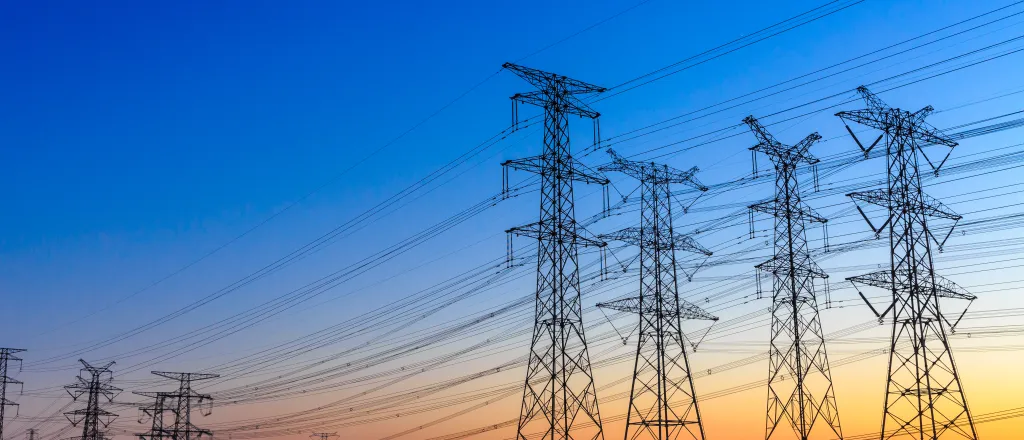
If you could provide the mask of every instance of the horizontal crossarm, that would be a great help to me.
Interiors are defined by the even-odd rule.
[[[934,283],[926,276],[919,278],[921,284],[919,287],[927,292],[933,289],[937,297],[968,300],[976,299],[975,295],[971,294],[961,287],[950,280],[937,275],[932,275],[936,278]],[[847,278],[849,281],[880,288],[889,289],[894,287],[899,291],[908,291],[914,287],[905,282],[901,282],[894,286],[891,271],[879,271],[871,273]],[[908,271],[904,269],[897,271],[899,281],[911,279]]]
[[[672,235],[671,239],[663,239],[663,241],[658,242],[656,237],[657,233],[652,230],[644,232],[640,227],[629,227],[611,233],[603,234],[599,236],[602,240],[609,241],[619,241],[642,247],[659,248],[665,250],[672,249],[685,251],[702,254],[709,256],[714,255],[711,251],[701,245],[690,236],[676,233]]]
[[[557,167],[553,171],[548,158],[542,155],[525,158],[509,160],[503,163],[502,166],[524,171],[540,174],[554,172],[560,172],[564,174],[559,177],[584,183],[605,185],[611,182],[605,176],[598,172],[592,170],[574,159],[567,159],[571,161],[570,166]]]
[[[598,307],[617,311],[641,314],[648,316],[656,316],[658,312],[655,302],[649,300],[645,303],[640,297],[630,297],[597,304]],[[681,299],[678,312],[673,310],[662,310],[662,315],[666,317],[673,318],[678,317],[682,319],[706,320],[717,321],[719,318],[705,311],[699,307]]]
[[[915,212],[932,217],[957,221],[963,217],[954,212],[939,201],[925,194],[921,193],[921,200],[918,204],[908,206]],[[854,200],[886,208],[889,206],[891,197],[886,190],[879,189],[850,193],[847,196]],[[900,202],[898,197],[895,201]]]
[[[519,65],[513,63],[507,62],[502,67],[512,72],[533,85],[539,89],[546,89],[557,83],[562,85],[569,94],[586,94],[601,93],[607,90],[606,88],[577,80],[561,75]]]
[[[797,206],[788,208],[778,200],[768,200],[749,206],[750,209],[756,211],[768,214],[777,217],[784,217],[788,215],[804,219],[808,221],[822,223],[827,223],[828,220],[820,215],[807,205],[801,204]]]
[[[546,240],[559,239],[575,239],[578,245],[592,247],[603,247],[608,246],[606,242],[599,238],[592,238],[566,229],[561,231],[548,227],[541,222],[537,222],[526,225],[509,228],[506,233]]]
[[[612,157],[612,162],[598,167],[598,171],[609,172],[621,172],[638,180],[652,184],[684,184],[703,192],[709,189],[695,178],[695,174],[700,170],[696,167],[683,171],[667,165],[650,162],[635,161],[624,158],[616,153],[613,149],[609,148],[606,152]]]

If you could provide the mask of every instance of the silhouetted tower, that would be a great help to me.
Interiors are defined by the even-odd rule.
[[[16,380],[10,377],[9,372],[10,362],[22,362],[19,357],[14,356],[14,353],[24,352],[24,349],[6,348],[0,348],[0,440],[3,439],[5,417],[7,406],[18,408],[18,404],[7,398],[8,385],[22,385],[22,382]]]
[[[978,439],[970,413],[948,340],[946,326],[955,327],[940,311],[939,298],[952,298],[973,301],[976,297],[950,281],[938,276],[934,271],[930,240],[935,240],[940,247],[952,230],[940,242],[928,225],[928,217],[958,222],[961,217],[924,193],[920,177],[918,156],[924,157],[936,174],[946,159],[936,166],[925,154],[921,147],[932,145],[957,146],[956,142],[925,122],[925,118],[934,110],[931,106],[912,112],[889,107],[863,86],[857,89],[867,103],[867,109],[837,113],[845,121],[853,121],[883,131],[879,139],[885,138],[887,166],[887,188],[849,194],[854,201],[877,205],[887,209],[888,218],[877,230],[858,204],[858,209],[875,233],[880,234],[888,225],[890,244],[890,269],[848,278],[852,282],[888,289],[892,292],[892,303],[881,313],[868,303],[880,320],[892,310],[893,322],[881,439],[908,436],[921,439],[958,438]],[[866,157],[879,140],[866,149],[856,140]]]
[[[28,430],[28,440],[36,440],[36,429],[32,428]]]
[[[319,432],[321,433],[312,433],[309,437],[311,438],[309,439],[320,440],[328,440],[333,437],[338,437],[338,434],[335,432],[329,433],[325,433]]]
[[[759,275],[770,272],[773,280],[766,435],[766,439],[795,438],[801,440],[843,438],[820,318],[815,288],[815,278],[826,279],[826,275],[811,258],[806,235],[805,222],[828,222],[802,202],[795,169],[801,163],[812,165],[818,162],[808,151],[812,144],[822,138],[815,132],[791,147],[778,142],[752,115],[744,119],[759,142],[750,150],[768,155],[775,168],[775,198],[749,206],[751,210],[766,213],[774,217],[774,254],[772,258],[756,266]]]
[[[672,218],[670,184],[684,184],[702,191],[709,189],[693,178],[698,168],[682,171],[660,164],[626,160],[608,149],[614,161],[598,170],[621,172],[639,180],[641,185],[641,214],[640,225],[600,236],[606,240],[622,241],[640,247],[640,295],[599,304],[603,308],[639,314],[638,341],[626,423],[625,440],[640,439],[665,440],[688,439],[704,440],[705,436],[687,356],[682,323],[683,319],[718,320],[713,316],[679,297],[675,250],[699,253],[709,257],[712,253],[690,237],[674,232]]]
[[[167,400],[173,398],[174,393],[164,392],[134,392],[134,394],[153,398],[155,402],[151,405],[140,407],[140,411],[139,424],[147,420],[151,421],[151,427],[148,432],[136,434],[140,440],[162,440],[166,438],[171,438],[171,433],[164,424],[164,416],[167,411]]]
[[[199,393],[192,388],[192,382],[211,379],[219,377],[215,374],[170,372],[152,371],[155,375],[177,381],[179,385],[177,390],[168,392],[144,393],[136,393],[154,398],[154,406],[143,408],[143,414],[150,408],[153,415],[153,427],[150,432],[138,435],[142,440],[155,440],[163,438],[169,438],[175,440],[194,440],[206,437],[212,438],[212,431],[195,426],[192,420],[192,410],[199,410],[204,416],[210,414],[212,407],[212,397],[208,394]],[[165,413],[173,416],[173,425],[166,424]]]
[[[507,232],[537,238],[538,244],[535,325],[532,339],[520,418],[517,428],[517,439],[603,439],[602,426],[582,321],[578,252],[578,245],[605,246],[602,241],[581,236],[583,231],[574,218],[573,182],[608,184],[607,179],[579,163],[570,154],[568,118],[571,114],[596,120],[600,114],[589,108],[578,96],[603,92],[604,88],[588,84],[559,75],[507,63],[503,67],[535,86],[537,90],[512,96],[513,104],[524,103],[542,107],[544,114],[544,150],[539,156],[505,162],[503,166],[535,173],[541,176],[540,221],[529,225],[513,228]],[[595,427],[581,426],[590,423]]]
[[[109,384],[113,379],[110,367],[115,363],[112,361],[101,367],[95,367],[80,358],[80,362],[83,366],[77,378],[78,382],[64,387],[76,402],[82,395],[86,396],[86,407],[64,414],[74,427],[82,424],[82,434],[78,437],[72,437],[76,440],[108,440],[104,432],[100,429],[108,427],[118,415],[101,408],[102,399],[111,404],[116,395],[122,390]]]

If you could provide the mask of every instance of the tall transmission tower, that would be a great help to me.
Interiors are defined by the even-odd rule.
[[[578,245],[604,247],[605,242],[584,236],[574,217],[573,182],[608,184],[608,180],[598,172],[590,170],[570,155],[568,116],[575,115],[596,120],[601,115],[580,100],[578,96],[604,92],[604,88],[543,71],[507,63],[502,66],[536,87],[536,91],[517,94],[512,97],[514,116],[519,102],[544,108],[544,145],[542,155],[504,162],[503,167],[533,172],[541,176],[540,218],[538,222],[510,229],[510,233],[538,239],[537,278],[535,321],[517,435],[517,439],[603,439],[603,431],[583,326],[578,257]]]
[[[893,316],[888,373],[881,435],[882,439],[906,436],[921,439],[959,438],[978,439],[947,336],[947,324],[952,331],[958,322],[950,322],[940,311],[940,297],[972,301],[977,298],[959,286],[935,273],[930,241],[934,240],[940,247],[952,232],[952,227],[941,242],[928,224],[928,217],[957,222],[961,217],[924,193],[920,176],[918,156],[923,157],[937,175],[945,159],[936,165],[921,148],[928,145],[955,147],[957,143],[924,120],[934,110],[931,106],[912,112],[890,107],[862,86],[857,89],[867,103],[866,109],[837,113],[842,120],[855,122],[883,131],[878,140],[885,139],[887,167],[887,188],[849,194],[853,201],[881,206],[887,210],[888,218],[877,229],[858,204],[857,208],[874,232],[879,235],[888,225],[890,246],[890,269],[848,278],[853,283],[888,289],[892,292],[892,303],[881,313],[867,302],[880,320],[891,311]],[[854,137],[866,157],[878,141],[866,148]]]
[[[143,415],[152,417],[152,427],[149,432],[136,435],[142,440],[157,440],[168,438],[175,440],[191,440],[200,439],[204,436],[212,438],[212,431],[196,426],[192,421],[192,411],[197,408],[204,415],[210,414],[212,407],[212,397],[208,394],[199,393],[192,388],[192,382],[211,379],[219,377],[215,374],[152,371],[155,375],[177,381],[179,385],[177,390],[166,392],[137,392],[137,394],[154,398],[154,405],[141,408]],[[173,416],[173,422],[169,427],[165,420],[165,413]]]
[[[3,439],[5,417],[7,406],[18,408],[18,404],[8,399],[7,396],[8,385],[22,385],[22,382],[16,380],[10,377],[9,372],[10,362],[22,362],[19,357],[14,356],[15,353],[24,352],[24,349],[8,348],[0,348],[0,440]]]
[[[105,399],[108,403],[112,402],[115,396],[122,390],[109,384],[114,379],[110,367],[115,363],[112,361],[101,367],[95,367],[80,358],[80,362],[83,366],[75,384],[65,386],[66,390],[76,402],[82,395],[86,396],[86,407],[65,413],[66,417],[73,426],[82,425],[82,434],[78,437],[72,437],[76,440],[109,440],[101,429],[108,427],[118,415],[101,408],[101,400]]]
[[[328,440],[333,437],[338,437],[337,432],[328,433],[320,432],[314,432],[309,437],[310,439],[319,440]]]
[[[602,235],[601,239],[621,241],[640,247],[640,295],[597,305],[604,308],[639,314],[639,333],[626,424],[625,439],[675,440],[680,439],[704,440],[705,436],[687,355],[682,326],[682,319],[718,320],[699,307],[679,298],[675,250],[699,253],[708,256],[713,254],[690,237],[673,232],[670,184],[683,184],[705,191],[709,189],[693,178],[698,168],[682,171],[660,164],[625,160],[609,148],[613,163],[599,167],[600,171],[625,173],[641,182],[641,225]]]
[[[28,440],[36,440],[36,433],[37,433],[36,429],[32,428],[31,427],[28,431]]]
[[[773,283],[766,432],[766,438],[795,438],[801,440],[843,438],[820,318],[815,288],[815,279],[828,277],[811,258],[806,235],[805,222],[828,222],[802,202],[796,174],[797,166],[801,163],[812,165],[819,161],[809,153],[809,148],[822,137],[814,132],[793,146],[781,144],[752,115],[744,119],[759,142],[751,151],[765,153],[773,163],[776,177],[774,198],[750,206],[751,210],[774,216],[774,254],[771,259],[756,266],[759,279],[763,273],[771,273]]]

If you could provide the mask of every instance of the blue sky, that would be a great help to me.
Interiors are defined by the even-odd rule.
[[[530,87],[507,72],[491,77],[504,61],[514,61],[609,87],[819,5],[816,1],[701,3],[653,0],[541,52],[534,52],[633,6],[634,2],[358,2],[244,2],[106,3],[42,2],[10,4],[0,20],[0,82],[6,86],[0,105],[0,192],[6,215],[0,216],[0,287],[5,299],[0,345],[30,348],[25,359],[48,357],[145,323],[233,282],[391,196],[509,125],[509,96]],[[997,7],[1005,2],[868,1],[835,15],[595,105],[602,114],[602,135],[611,136],[814,70]],[[449,183],[306,260],[162,328],[95,354],[114,355],[202,326],[276,296],[392,244],[500,190],[500,161],[539,153],[539,137],[523,134],[473,160]],[[314,309],[291,313],[258,331],[246,332],[177,360],[185,366],[207,356],[250,350],[275,340],[301,335],[503,254],[503,229],[536,219],[536,197],[532,194],[501,206],[329,294],[367,289]],[[1021,86],[1019,54],[884,96],[913,109],[930,103],[941,109]],[[702,166],[706,184],[732,178],[749,171],[748,136],[715,148],[700,148],[669,160],[676,167]],[[1020,34],[1019,17],[922,59],[919,64]],[[779,127],[781,140],[793,142],[816,129],[828,138],[843,133],[841,124],[827,113]],[[1018,98],[934,116],[941,127],[1020,109]],[[118,302],[217,248],[286,207],[286,212],[198,264],[125,301]],[[409,134],[363,161],[369,155],[484,79],[483,84]],[[651,138],[653,144],[624,144],[622,153],[630,154],[686,136],[671,130]],[[913,67],[912,63],[837,81],[850,87]],[[69,378],[74,369],[38,377],[45,387]],[[819,147],[822,155],[852,148],[852,143],[832,142]],[[589,143],[589,127],[579,123],[574,138],[580,147]],[[581,202],[581,216],[597,207],[593,196]],[[415,271],[410,269],[447,253],[443,260]],[[771,112],[787,107],[784,102],[757,110]],[[406,274],[377,287],[376,282],[402,272]],[[1001,146],[1013,139],[1009,136],[991,141]],[[580,197],[597,189],[578,189]]]

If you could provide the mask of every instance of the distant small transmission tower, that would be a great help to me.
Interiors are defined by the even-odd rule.
[[[118,415],[102,409],[101,404],[104,399],[109,404],[122,390],[109,384],[114,379],[110,367],[115,363],[112,361],[101,367],[95,367],[80,358],[80,362],[83,366],[77,378],[78,382],[64,387],[76,402],[82,396],[86,396],[86,407],[64,414],[74,427],[82,424],[82,434],[78,437],[72,437],[76,440],[109,440],[101,429],[109,426]]]
[[[507,63],[503,67],[535,86],[537,90],[512,96],[514,110],[519,102],[542,107],[544,114],[544,150],[539,156],[504,162],[504,167],[532,172],[541,175],[540,219],[537,223],[510,229],[510,233],[536,238],[538,242],[535,324],[531,345],[517,435],[519,440],[534,439],[560,440],[579,439],[603,439],[603,431],[582,319],[578,245],[605,246],[602,241],[581,236],[582,229],[575,220],[573,182],[608,184],[608,180],[596,172],[592,172],[570,155],[568,116],[572,115],[595,119],[600,115],[577,97],[602,92],[604,88],[543,71]]]
[[[787,146],[779,142],[753,116],[743,119],[760,143],[750,149],[768,155],[772,162],[776,173],[774,198],[751,206],[750,210],[766,213],[774,217],[774,257],[757,266],[758,272],[769,272],[773,278],[772,317],[769,359],[769,391],[767,411],[766,439],[794,438],[801,440],[843,438],[821,323],[813,279],[828,277],[811,258],[806,236],[805,222],[828,222],[802,202],[795,171],[799,163],[815,164],[819,161],[808,152],[812,144],[822,138],[814,132],[795,145]]]
[[[613,162],[598,169],[607,172],[621,172],[639,180],[641,184],[641,217],[639,226],[599,236],[606,240],[622,241],[640,247],[640,295],[597,305],[603,308],[639,314],[639,333],[626,424],[625,439],[675,440],[680,439],[705,440],[705,434],[687,355],[682,324],[683,319],[718,320],[713,316],[679,297],[675,250],[682,250],[710,256],[710,252],[690,237],[673,232],[670,184],[684,184],[704,191],[708,189],[694,178],[696,167],[684,172],[664,165],[626,160],[609,149]]]
[[[197,427],[192,420],[192,410],[198,410],[204,415],[208,415],[212,409],[212,396],[197,392],[192,387],[193,382],[217,378],[217,374],[171,372],[153,371],[152,374],[177,381],[178,389],[174,391],[150,392],[136,392],[135,394],[151,397],[155,400],[153,405],[141,408],[143,415],[152,418],[152,427],[149,432],[137,434],[140,440],[158,440],[167,438],[175,440],[198,440],[204,437],[212,438],[213,434],[210,430]],[[173,417],[173,423],[169,425],[165,422],[165,413]]]
[[[310,434],[309,438],[315,440],[328,440],[333,437],[338,437],[337,432],[328,433],[320,432]]]
[[[852,121],[883,131],[882,135],[867,149],[853,136],[866,157],[879,140],[885,138],[888,188],[848,194],[855,201],[879,206],[888,210],[888,217],[878,229],[857,205],[858,209],[874,232],[879,235],[888,225],[890,246],[890,269],[848,278],[852,282],[887,289],[892,292],[892,303],[881,313],[868,303],[880,320],[892,310],[893,322],[881,439],[907,436],[920,439],[961,438],[976,440],[977,435],[947,336],[947,325],[951,330],[960,321],[950,322],[940,311],[940,297],[972,301],[977,298],[959,286],[935,274],[930,241],[934,240],[940,247],[952,232],[952,227],[941,241],[928,224],[928,217],[958,222],[961,217],[924,193],[920,177],[918,157],[923,157],[937,174],[946,159],[935,165],[921,148],[927,145],[957,146],[956,142],[924,121],[933,110],[931,106],[912,112],[890,107],[863,86],[857,89],[867,103],[867,109],[836,113],[844,121]]]
[[[23,383],[14,379],[9,376],[9,368],[11,362],[21,362],[21,359],[13,355],[15,353],[24,352],[24,349],[6,348],[0,348],[0,440],[3,440],[4,424],[6,413],[6,408],[9,406],[17,408],[18,404],[7,398],[8,385],[20,385]]]

